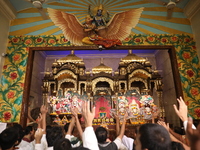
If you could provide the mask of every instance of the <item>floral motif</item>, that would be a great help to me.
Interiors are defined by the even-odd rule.
[[[183,54],[183,58],[188,59],[190,58],[190,53],[186,52],[184,53]]]
[[[7,98],[9,99],[14,98],[15,94],[13,91],[11,91],[7,93]]]
[[[5,65],[4,64],[3,69],[7,69],[7,65]]]
[[[200,118],[200,108],[196,108],[194,111],[198,118],[199,116]]]
[[[18,73],[13,72],[9,74],[11,75],[10,76],[12,80],[16,79],[18,75],[16,74]]]
[[[187,74],[189,77],[193,77],[194,76],[194,72],[191,70],[187,70]]]
[[[192,88],[191,90],[191,94],[195,96],[196,96],[200,93],[199,92],[196,88]]]
[[[10,120],[12,115],[10,112],[5,112],[3,116],[3,117],[5,120],[6,121]]]
[[[13,57],[14,62],[15,61],[18,61],[21,57],[21,55],[17,54],[16,53]]]
[[[26,45],[28,45],[32,44],[32,40],[30,39],[26,39],[25,42]]]

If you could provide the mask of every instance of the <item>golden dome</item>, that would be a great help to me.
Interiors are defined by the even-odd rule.
[[[83,60],[75,55],[74,53],[74,49],[73,51],[72,49],[71,54],[67,55],[67,56],[57,60],[58,63],[63,63],[70,62],[75,63],[79,63],[83,62]]]
[[[122,61],[126,63],[135,62],[145,62],[146,60],[146,59],[138,56],[132,53],[132,50],[129,50],[129,52],[127,56],[123,58],[121,58],[121,62]]]
[[[102,60],[101,58],[101,62],[100,65],[96,66],[97,67],[92,68],[92,73],[94,74],[102,72],[108,73],[112,73],[113,71],[111,67],[104,65]]]

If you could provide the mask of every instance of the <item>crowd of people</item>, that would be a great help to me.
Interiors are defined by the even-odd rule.
[[[116,125],[116,138],[112,142],[109,138],[107,129],[103,127],[99,127],[94,131],[93,125],[93,121],[95,114],[95,107],[91,108],[89,101],[84,103],[82,109],[82,116],[84,119],[84,132],[81,125],[76,108],[72,108],[72,117],[70,123],[65,124],[64,127],[58,126],[46,126],[46,118],[48,110],[46,106],[42,105],[40,109],[40,114],[36,120],[37,126],[28,125],[24,130],[21,125],[17,124],[10,126],[3,130],[0,134],[0,144],[1,150],[12,150],[16,149],[21,150],[185,150],[200,150],[200,124],[196,128],[193,124],[193,121],[191,117],[188,118],[188,110],[187,106],[181,96],[180,98],[177,99],[179,106],[178,108],[176,105],[173,106],[176,113],[182,121],[186,135],[184,137],[170,129],[169,124],[164,122],[163,120],[159,120],[154,123],[148,123],[138,126],[134,136],[135,138],[128,137],[124,134],[125,132],[126,121],[128,116],[126,113],[124,116],[123,121],[119,120],[119,117],[115,115]],[[76,125],[80,138],[75,137],[73,134],[73,130]]]

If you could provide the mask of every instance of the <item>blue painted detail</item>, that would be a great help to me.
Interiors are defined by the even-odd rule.
[[[24,18],[37,17],[41,17],[41,14],[39,13],[18,13],[17,16],[17,18]]]
[[[144,33],[133,28],[132,31],[137,34],[144,34]]]
[[[163,26],[174,29],[188,33],[191,33],[192,35],[192,30],[190,25],[179,24],[170,22],[155,20],[143,18],[140,18],[140,20],[151,23]],[[152,31],[152,30],[145,27],[145,29]]]
[[[165,32],[152,27],[146,26],[147,25],[138,24],[137,26],[149,31],[150,31],[157,34],[170,34],[167,32]]]
[[[51,27],[47,27],[43,29],[35,31],[36,32],[31,32],[25,35],[38,35],[50,30],[55,29],[53,28],[58,28],[55,26],[49,26]]]
[[[156,16],[167,16],[167,12],[153,11],[143,11],[143,13],[141,14]],[[173,18],[188,18],[183,14],[185,13],[179,12],[173,12]]]
[[[58,31],[52,34],[53,35],[58,35],[63,34],[61,29],[60,31]]]
[[[48,20],[44,20],[30,23],[18,25],[12,26],[10,28],[10,32],[23,29],[31,27],[38,25],[40,25],[46,23],[52,22],[50,19]]]

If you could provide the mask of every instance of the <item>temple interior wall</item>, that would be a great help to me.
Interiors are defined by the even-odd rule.
[[[176,94],[174,82],[173,74],[171,66],[170,58],[167,50],[163,51],[159,50],[161,51],[157,51],[155,55],[157,70],[158,68],[159,72],[163,78],[162,80],[164,85],[163,86],[163,96],[162,96],[165,112],[165,114],[167,121],[168,122],[174,126],[180,126],[180,122],[177,115],[176,114],[173,107],[172,106],[173,104],[177,104],[176,99],[177,99]]]

